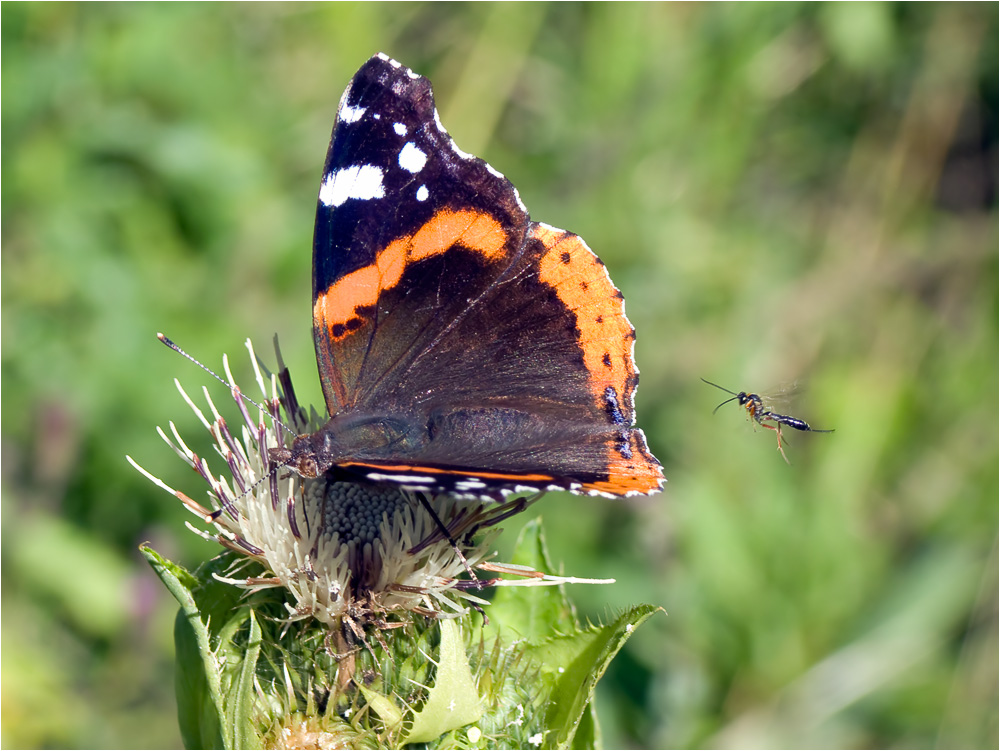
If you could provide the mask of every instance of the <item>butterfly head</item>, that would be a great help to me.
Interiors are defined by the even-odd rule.
[[[289,468],[299,475],[306,478],[314,478],[322,476],[336,463],[337,455],[334,441],[329,431],[324,429],[311,434],[300,435],[295,438],[291,447],[273,448],[268,450],[269,459],[275,465],[275,469]]]

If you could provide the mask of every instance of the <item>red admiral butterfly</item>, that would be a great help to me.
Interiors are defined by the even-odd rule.
[[[514,186],[489,164],[460,150],[440,123],[429,81],[380,53],[360,67],[341,99],[324,168],[315,223],[313,267],[313,330],[320,376],[330,420],[315,434],[298,436],[290,449],[271,449],[270,458],[309,478],[335,469],[370,480],[412,489],[490,498],[516,491],[564,489],[582,493],[621,496],[658,492],[664,482],[660,466],[634,423],[633,397],[638,375],[633,356],[635,333],[624,312],[623,300],[600,260],[577,235],[532,221]]]

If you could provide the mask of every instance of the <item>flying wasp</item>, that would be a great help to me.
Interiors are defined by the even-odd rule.
[[[834,430],[822,430],[813,428],[805,421],[795,417],[774,412],[765,405],[765,401],[759,394],[742,391],[738,393],[701,378],[705,383],[733,395],[718,405],[713,411],[713,415],[724,405],[734,400],[747,411],[749,417],[759,425],[767,429],[775,431],[777,438],[777,448],[786,462],[790,464],[782,445],[781,429],[783,425],[805,432],[830,433]]]

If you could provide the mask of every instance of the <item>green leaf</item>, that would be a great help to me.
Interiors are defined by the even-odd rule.
[[[231,736],[234,749],[261,748],[261,740],[257,733],[251,720],[255,696],[254,678],[261,647],[261,631],[260,626],[252,610],[245,609],[249,616],[250,628],[249,638],[241,659],[238,663],[238,679],[233,681],[226,693],[226,707],[227,733]]]
[[[357,683],[358,687],[372,711],[380,718],[390,732],[396,730],[401,727],[404,719],[404,714],[390,698],[367,687],[361,683]]]
[[[193,593],[199,580],[185,569],[163,558],[148,546],[141,546],[140,551],[180,605],[175,627],[176,667],[175,684],[180,729],[186,748],[232,748],[223,735],[223,729],[226,725],[222,701],[221,678],[211,649],[208,629],[202,619]]]
[[[476,684],[471,672],[463,638],[458,622],[453,620],[441,620],[440,624],[441,636],[436,674],[434,684],[422,709],[414,714],[413,723],[408,733],[399,741],[400,745],[429,742],[448,732],[473,723],[479,720],[483,712]]]
[[[588,703],[586,711],[583,714],[573,737],[572,747],[576,749],[598,749],[603,747],[602,739],[600,729],[597,718],[595,703],[592,701]]]
[[[574,633],[578,628],[575,610],[566,595],[564,585],[550,586],[514,587],[499,587],[487,611],[490,623],[486,630],[498,636],[505,630],[513,631],[514,638],[524,638],[530,641],[550,637],[555,633]],[[540,517],[527,523],[522,530],[516,542],[512,563],[525,566],[537,571],[552,573],[554,569],[549,558]]]
[[[150,548],[142,546],[141,551],[155,571],[181,605],[175,624],[176,685],[179,725],[187,748],[259,748],[260,740],[251,719],[254,702],[254,678],[261,645],[261,631],[259,623],[249,608],[239,606],[239,590],[214,578],[213,573],[228,571],[232,562],[230,556],[221,555],[203,564],[193,574],[180,566],[163,558]],[[233,641],[249,618],[249,634],[247,645]]]
[[[216,643],[225,624],[235,617],[245,619],[246,614],[237,615],[237,611],[244,605],[243,590],[216,579],[215,575],[230,575],[234,561],[240,560],[240,556],[231,552],[227,552],[205,562],[197,568],[193,575],[199,584],[193,591],[198,607]]]
[[[559,636],[526,647],[525,652],[539,668],[538,677],[549,694],[544,725],[548,733],[543,741],[543,747],[566,748],[577,745],[576,734],[580,732],[579,746],[589,746],[596,742],[598,735],[595,719],[591,715],[584,724],[596,685],[613,658],[638,626],[661,608],[649,605],[643,605],[631,609],[607,626],[595,627],[569,635]]]

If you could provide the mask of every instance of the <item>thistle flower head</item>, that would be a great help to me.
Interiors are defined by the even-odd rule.
[[[165,442],[209,484],[209,507],[168,486],[131,461],[148,478],[170,492],[213,529],[210,533],[188,524],[191,530],[243,556],[226,576],[217,578],[252,592],[279,586],[289,593],[286,603],[289,621],[312,617],[332,626],[348,619],[354,623],[383,622],[408,612],[433,617],[460,615],[484,602],[471,591],[485,584],[465,577],[469,567],[486,566],[488,550],[498,530],[491,526],[534,500],[518,499],[504,503],[459,499],[442,493],[424,498],[448,532],[447,537],[414,494],[388,485],[374,485],[331,473],[311,480],[275,466],[268,458],[268,449],[287,446],[297,433],[314,432],[323,422],[314,409],[308,417],[299,405],[275,342],[279,373],[264,375],[249,340],[247,345],[264,403],[255,421],[238,387],[231,391],[242,420],[237,432],[230,429],[205,388],[208,416],[177,382],[178,390],[215,441],[215,451],[227,466],[228,474],[214,475],[207,460],[190,449],[171,422],[170,435],[159,429]],[[260,563],[265,571],[243,576],[238,575],[251,560]],[[230,383],[234,380],[225,359],[225,373]]]

